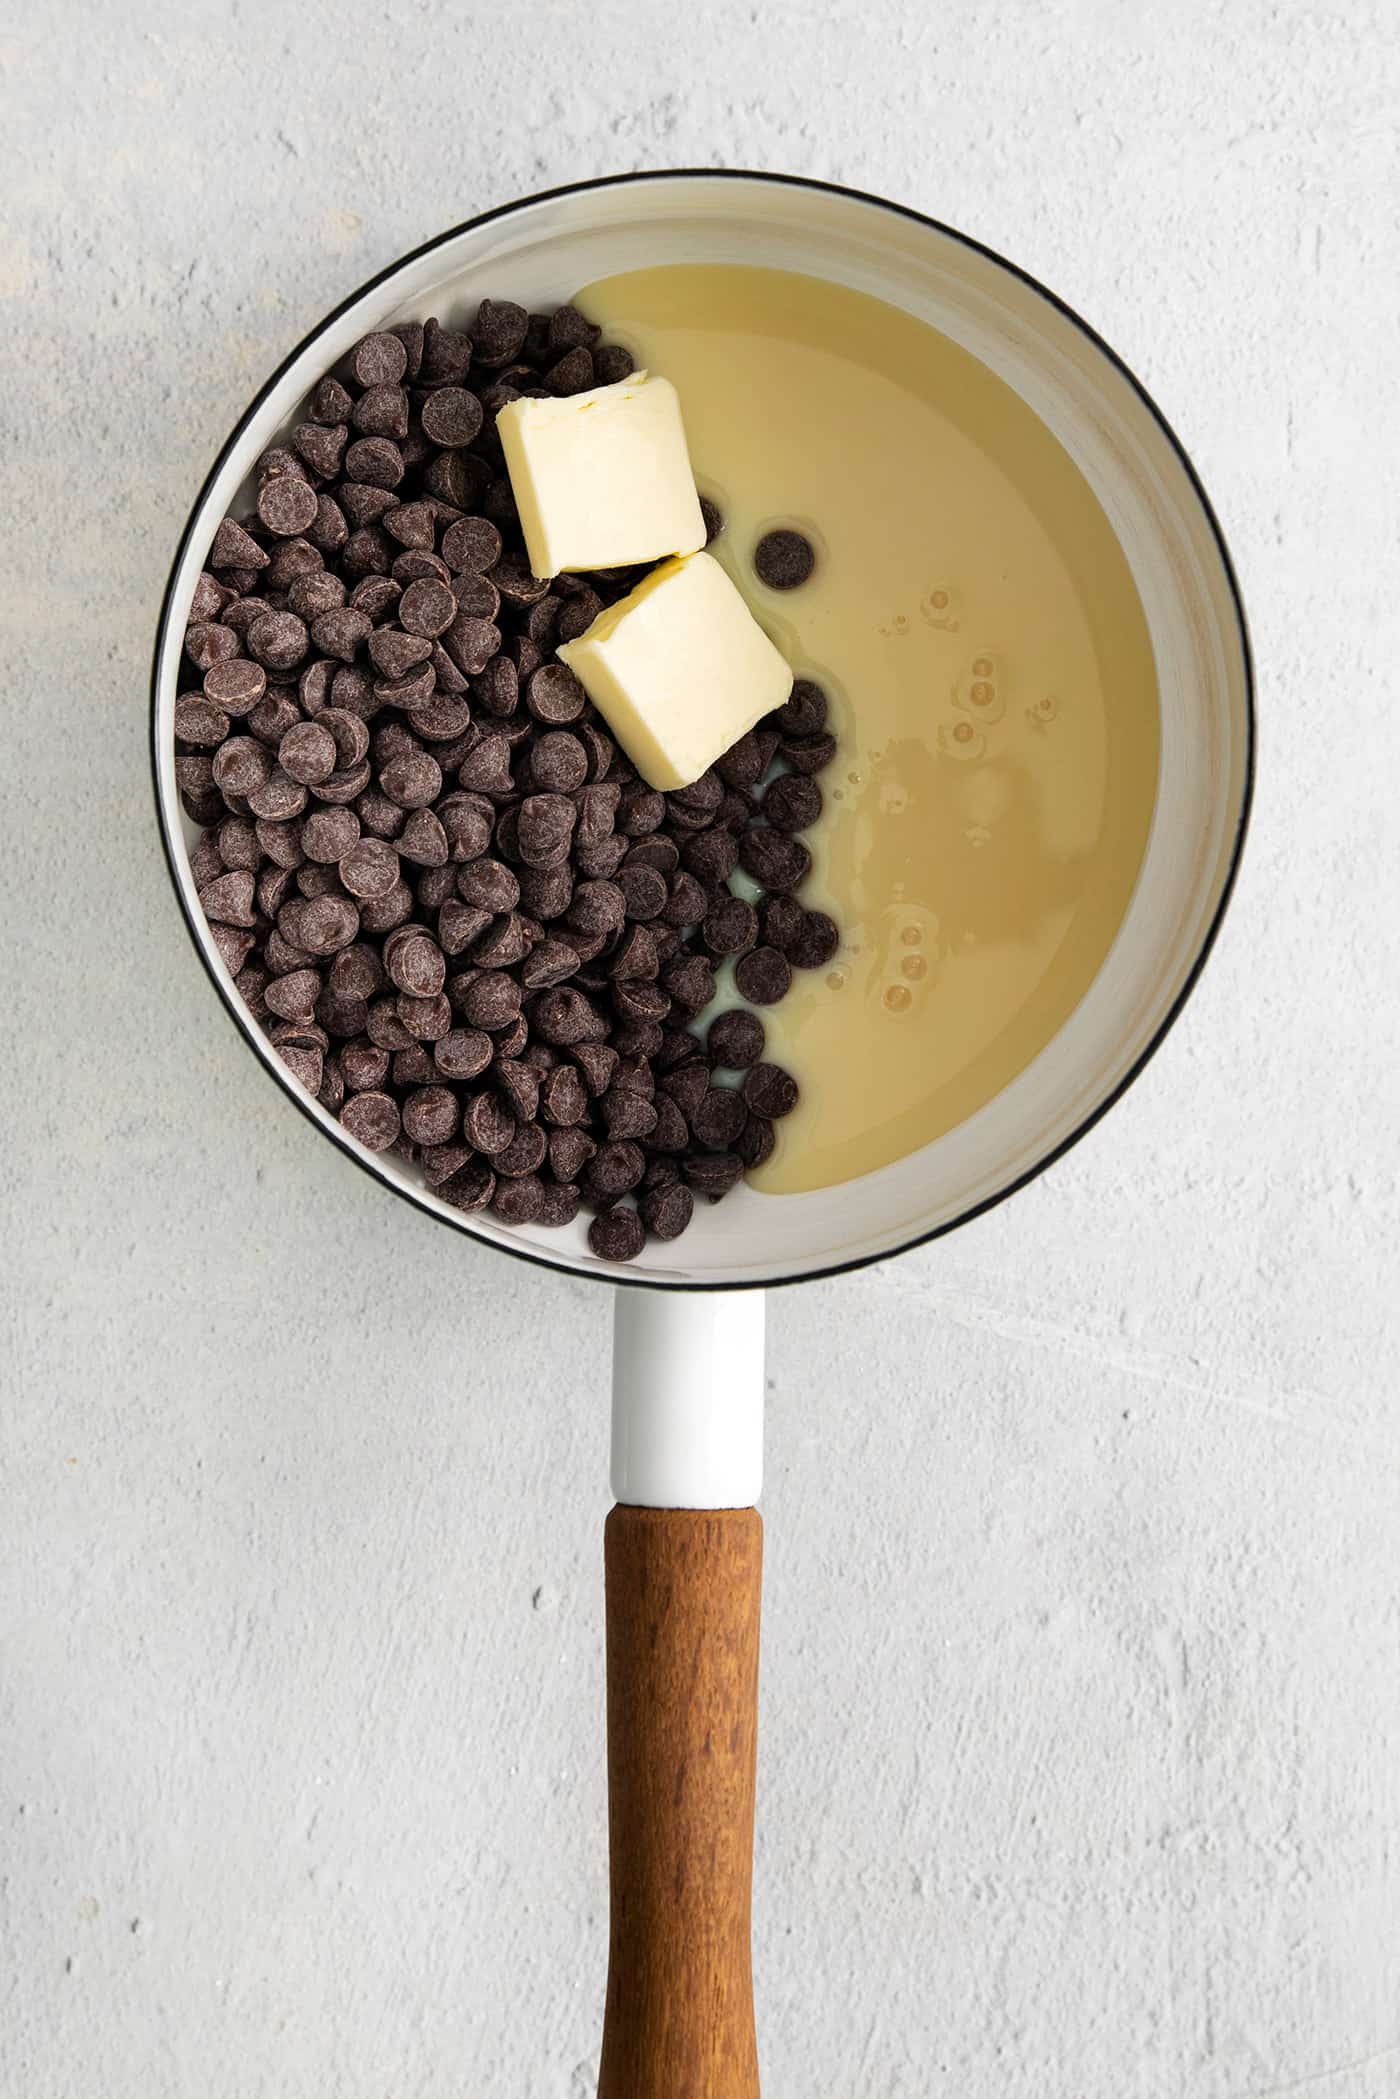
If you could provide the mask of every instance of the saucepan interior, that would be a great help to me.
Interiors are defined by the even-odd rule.
[[[1178,443],[1144,393],[1086,326],[1015,269],[953,231],[875,199],[785,178],[707,172],[628,177],[545,195],[465,225],[391,268],[329,316],[262,389],[223,449],[187,525],[163,607],[153,675],[153,756],[160,821],[175,888],[205,967],[249,1046],[308,1119],[389,1189],[457,1229],[544,1264],[633,1283],[728,1288],[785,1282],[874,1260],[953,1226],[1011,1191],[1085,1131],[1138,1071],[1173,1021],[1204,959],[1229,892],[1248,808],[1253,712],[1245,623],[1218,526]],[[741,1186],[672,1245],[652,1243],[622,1277],[589,1254],[582,1221],[564,1231],[508,1227],[483,1214],[464,1217],[424,1188],[406,1162],[365,1151],[299,1087],[239,1000],[201,915],[188,862],[192,835],[174,784],[172,723],[182,634],[194,585],[217,520],[249,501],[253,463],[290,423],[313,381],[366,331],[429,312],[458,322],[487,294],[540,307],[613,272],[677,262],[752,263],[805,272],[874,295],[938,327],[1012,385],[1059,438],[1093,488],[1126,554],[1146,613],[1160,685],[1161,733],[1158,792],[1144,863],[1121,930],[1087,994],[1037,1059],[971,1119],[904,1159],[834,1189],[777,1197]]]

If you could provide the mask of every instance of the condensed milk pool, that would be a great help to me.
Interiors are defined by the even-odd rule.
[[[815,861],[801,900],[832,912],[843,946],[827,970],[796,973],[791,992],[763,1015],[772,1054],[799,1077],[804,1094],[753,1184],[775,1195],[832,1185],[888,1164],[960,1123],[1026,1067],[1070,1015],[1106,956],[1128,905],[1147,839],[1157,778],[1158,704],[1151,640],[1127,562],[1092,491],[1058,442],[1011,388],[939,332],[875,298],[802,275],[735,265],[677,265],[626,273],[588,285],[576,302],[643,366],[677,386],[698,487],[722,509],[727,529],[712,547],[797,673],[827,689],[838,756],[821,776],[826,811],[805,837]],[[796,591],[770,591],[755,576],[751,554],[763,532],[794,524],[819,550],[814,577]]]

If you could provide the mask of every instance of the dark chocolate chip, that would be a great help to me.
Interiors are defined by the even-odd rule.
[[[377,629],[369,638],[369,656],[380,676],[389,680],[403,679],[416,667],[428,661],[432,653],[432,640],[420,634],[408,634],[398,626],[386,625]]]
[[[504,1151],[516,1135],[517,1121],[494,1089],[485,1089],[470,1096],[462,1116],[463,1135],[477,1151],[489,1155]]]
[[[476,861],[491,843],[491,826],[495,820],[495,813],[485,798],[474,793],[449,793],[437,806],[437,816],[447,836],[447,851],[455,861]]]
[[[407,810],[411,810],[427,806],[434,802],[442,790],[442,772],[436,760],[426,751],[405,752],[389,762],[380,772],[380,787],[390,801]]]
[[[578,638],[587,632],[603,609],[603,602],[596,592],[586,588],[579,594],[569,597],[560,611],[556,625],[556,639],[562,644]]]
[[[287,730],[279,742],[277,754],[279,764],[290,777],[305,786],[313,786],[327,779],[336,769],[337,752],[334,737],[318,721],[297,722]]]
[[[262,994],[262,1003],[281,1020],[311,1020],[321,993],[321,979],[314,970],[291,970],[284,976],[273,976]]]
[[[443,537],[441,548],[442,556],[452,571],[484,575],[494,567],[501,554],[501,536],[496,526],[485,518],[466,516],[451,524]]]
[[[518,608],[530,607],[543,600],[549,593],[549,580],[535,578],[523,556],[506,552],[491,571],[491,578],[505,603]],[[522,675],[526,674],[525,666],[521,665]]]
[[[301,845],[307,860],[328,866],[337,864],[346,858],[360,839],[360,824],[357,814],[347,806],[318,809],[305,820],[301,832]]]
[[[350,366],[356,382],[361,388],[396,387],[408,374],[409,357],[408,348],[402,339],[395,334],[376,332],[363,337],[351,353]]]
[[[715,1066],[732,1069],[744,1069],[753,1065],[762,1054],[765,1043],[765,1031],[762,1023],[756,1015],[742,1008],[735,1008],[718,1015],[709,1027],[705,1044]]]
[[[359,650],[370,637],[372,625],[369,615],[363,611],[346,605],[327,609],[315,617],[311,629],[311,638],[317,649],[329,657],[333,657],[346,664],[352,663]]]
[[[745,1101],[737,1089],[725,1086],[710,1086],[697,1104],[690,1118],[692,1131],[698,1140],[712,1150],[724,1151],[729,1149],[743,1127],[747,1113]]]
[[[524,1135],[526,1126],[534,1123],[538,1110],[542,1076],[538,1068],[519,1057],[497,1057],[495,1067],[495,1081],[522,1127],[519,1135]],[[509,1172],[515,1170],[532,1171],[542,1162],[545,1147],[542,1132],[538,1155],[520,1168],[498,1166],[498,1170]]]
[[[457,892],[462,901],[493,914],[513,911],[520,900],[520,885],[513,871],[501,862],[492,858],[480,858],[459,867],[456,877]]]
[[[789,892],[799,887],[811,869],[811,854],[801,841],[771,827],[759,826],[747,830],[740,839],[739,863],[766,891]]]
[[[225,793],[250,796],[267,782],[273,772],[273,758],[261,742],[250,736],[235,736],[222,743],[212,761],[212,783]]]
[[[201,904],[208,919],[228,925],[245,928],[255,925],[255,878],[250,870],[234,870],[219,877],[199,891]]]
[[[382,989],[384,980],[383,968],[374,949],[365,944],[355,944],[336,953],[328,974],[332,988],[345,995],[367,1000]]]
[[[667,903],[661,915],[666,923],[679,928],[699,923],[708,908],[708,895],[698,878],[682,868],[670,878]]]
[[[328,894],[285,906],[280,923],[295,942],[313,956],[328,956],[354,941],[361,925],[359,913],[354,903],[344,895]]]
[[[440,820],[430,808],[425,807],[416,810],[410,815],[397,841],[397,849],[402,856],[417,865],[430,868],[442,868],[449,860],[447,836]]]
[[[812,574],[816,557],[811,544],[804,534],[789,528],[779,528],[764,534],[754,550],[754,567],[760,581],[770,588],[784,591],[803,585]]]
[[[712,954],[718,957],[741,953],[753,946],[758,937],[758,913],[753,905],[735,896],[727,895],[720,898],[706,914],[701,927],[702,938]]]
[[[835,738],[825,732],[811,737],[782,739],[781,755],[794,772],[806,775],[814,774],[830,763],[835,754],[836,747]]]
[[[328,375],[319,382],[312,394],[308,412],[315,423],[331,426],[342,423],[348,415],[352,404],[352,397],[348,391],[336,378]]]
[[[661,975],[661,985],[678,1003],[694,1011],[700,1011],[714,997],[715,981],[713,967],[704,956],[692,952],[679,954],[664,966]]]
[[[555,731],[534,739],[531,749],[531,769],[535,783],[542,789],[552,793],[565,793],[582,786],[587,774],[588,756],[584,745],[578,738],[564,731]]]
[[[428,1084],[417,1087],[408,1094],[402,1109],[402,1127],[412,1142],[435,1147],[447,1145],[456,1132],[459,1119],[458,1102],[448,1087]]]
[[[514,1178],[498,1178],[492,1204],[493,1214],[508,1224],[521,1225],[540,1221],[545,1214],[546,1200],[544,1187],[535,1174],[531,1173]],[[493,1162],[499,1169],[502,1163],[498,1160]]]
[[[552,726],[561,726],[576,721],[587,706],[587,697],[580,682],[567,665],[551,661],[541,665],[529,679],[526,688],[526,704],[536,721]]]
[[[735,967],[735,982],[742,996],[754,1004],[767,1005],[775,1003],[785,995],[791,984],[791,967],[786,957],[772,946],[760,946],[741,958]]]
[[[688,835],[682,850],[684,862],[688,870],[704,883],[714,885],[724,884],[736,865],[738,858],[738,844],[733,834],[725,830],[712,828]]]
[[[526,797],[520,806],[518,819],[520,855],[525,864],[536,867],[552,866],[566,858],[573,833],[577,813],[573,803],[565,794],[541,793]]]
[[[595,1009],[583,993],[570,984],[563,984],[539,995],[533,1006],[533,1023],[544,1041],[560,1047],[568,1047],[599,1040],[606,1031]]]
[[[394,507],[384,513],[382,521],[384,528],[400,545],[409,550],[430,551],[433,547],[436,535],[436,507],[429,501],[412,501]]]
[[[324,553],[335,553],[347,544],[350,529],[343,511],[337,502],[323,491],[318,496],[316,518],[307,535],[316,548]]]
[[[595,383],[593,359],[589,349],[580,345],[567,351],[545,374],[545,387],[556,396],[570,396],[592,388]]]
[[[799,1094],[797,1082],[783,1067],[769,1062],[756,1062],[746,1072],[741,1086],[742,1098],[751,1111],[771,1121],[785,1116],[796,1106]]]
[[[345,889],[358,899],[366,902],[387,897],[400,882],[400,860],[395,848],[378,837],[360,837],[339,863],[340,878]]]
[[[216,531],[209,556],[209,563],[215,569],[262,569],[268,564],[269,556],[237,521],[226,516]]]
[[[694,1200],[690,1189],[678,1182],[657,1186],[643,1192],[638,1199],[638,1212],[647,1231],[654,1237],[663,1241],[675,1240],[688,1228],[693,1216]]]
[[[800,678],[794,682],[788,701],[773,714],[772,722],[784,737],[808,738],[817,735],[825,729],[828,712],[828,699],[824,690],[815,680]]]
[[[479,674],[499,651],[502,639],[500,629],[490,620],[459,611],[443,635],[442,646],[461,672],[469,677]]]
[[[495,1031],[509,1026],[521,1009],[522,987],[506,969],[488,969],[481,971],[468,988],[462,1001],[462,1015],[471,1026]]]
[[[320,615],[344,605],[347,593],[345,581],[325,570],[317,570],[295,578],[288,591],[288,608],[312,628]],[[323,663],[306,666],[300,676],[305,680],[309,670],[320,669],[327,682],[332,674],[332,666]]]
[[[496,1190],[496,1176],[483,1161],[478,1160],[453,1176],[436,1191],[440,1197],[463,1212],[475,1212],[492,1203]]]
[[[641,1253],[646,1243],[646,1228],[637,1212],[623,1205],[603,1210],[592,1219],[588,1228],[588,1243],[594,1254],[602,1260],[619,1263],[631,1260]]]
[[[529,319],[527,311],[513,302],[489,300],[481,302],[471,333],[472,352],[478,362],[491,367],[504,366],[517,357],[525,342]]]
[[[769,786],[763,796],[761,806],[763,816],[770,825],[781,831],[793,833],[807,829],[819,819],[823,804],[822,792],[815,780],[798,773],[780,774]]]
[[[470,445],[481,431],[484,409],[475,394],[462,387],[443,387],[432,393],[423,405],[422,424],[425,435],[440,447],[450,449]]]
[[[386,436],[361,437],[348,445],[344,462],[345,480],[338,492],[338,500],[353,524],[363,525],[371,520],[355,515],[361,499],[351,497],[351,487],[358,483],[384,492],[397,488],[404,475],[404,461],[398,446]],[[381,504],[373,515],[382,515],[394,504]]]
[[[417,375],[425,385],[459,384],[465,377],[472,363],[473,349],[471,339],[461,331],[442,327],[435,318],[429,318],[423,325],[420,369]]]
[[[548,922],[562,916],[571,903],[574,887],[574,876],[567,862],[554,867],[540,868],[521,867],[518,876],[520,882],[522,907],[536,920]]]
[[[446,974],[445,957],[436,942],[423,930],[404,927],[396,931],[385,946],[385,964],[390,978],[400,992],[419,998],[430,998],[443,988]]]
[[[278,475],[264,482],[258,493],[257,504],[259,518],[269,532],[282,537],[291,537],[303,533],[316,517],[317,495],[307,482],[293,475]]]
[[[690,1142],[689,1128],[680,1107],[668,1095],[662,1094],[655,1099],[656,1124],[648,1141],[652,1149],[672,1153],[684,1152],[688,1147]]]
[[[619,870],[617,883],[623,894],[627,917],[637,921],[653,920],[661,913],[667,901],[668,889],[666,878],[653,867],[630,861]]]
[[[743,1177],[744,1162],[737,1152],[720,1153],[693,1153],[686,1155],[682,1162],[682,1170],[689,1186],[712,1202],[722,1199]]]
[[[444,583],[432,577],[411,582],[398,603],[398,620],[407,634],[431,640],[445,633],[452,625],[457,616],[457,603],[451,589]]]
[[[666,803],[663,795],[642,785],[626,788],[619,804],[616,819],[616,829],[627,837],[642,837],[659,828],[666,815]]]
[[[247,790],[248,806],[255,817],[277,820],[286,820],[301,814],[308,804],[308,787],[293,779],[280,765],[275,765],[262,785]]]
[[[352,1093],[341,1111],[340,1120],[349,1133],[372,1152],[386,1151],[399,1136],[401,1125],[400,1110],[391,1096],[381,1091],[368,1090]]]
[[[668,876],[676,871],[680,863],[680,852],[674,841],[664,836],[650,836],[629,847],[624,864],[628,867],[647,867],[655,870],[663,876]],[[615,798],[618,790],[612,787],[611,791]],[[662,886],[669,892],[668,884]]]
[[[824,911],[803,911],[800,924],[785,950],[789,959],[797,968],[822,968],[833,959],[839,946],[839,931],[834,920]]]
[[[599,339],[601,330],[571,303],[565,303],[554,310],[548,320],[546,335],[547,346],[556,356],[569,349],[579,346],[591,348]]]
[[[488,1067],[494,1054],[494,1045],[489,1034],[479,1028],[453,1027],[433,1045],[434,1061],[444,1076],[454,1080],[466,1081],[476,1077]]]
[[[431,1188],[438,1188],[471,1163],[473,1155],[469,1147],[456,1143],[452,1144],[424,1146],[420,1155],[425,1183]]]
[[[636,366],[630,352],[619,345],[602,345],[593,351],[593,363],[596,383],[601,386],[616,384],[630,376]]]
[[[761,1165],[772,1153],[775,1147],[776,1137],[773,1123],[763,1116],[750,1113],[735,1146],[735,1151],[747,1169],[751,1170]]]
[[[416,1040],[429,1043],[442,1039],[450,1030],[452,1022],[451,1006],[444,992],[423,998],[401,993],[395,1001],[395,1011],[409,1034]]]
[[[216,749],[229,734],[230,718],[224,710],[202,695],[186,694],[177,699],[174,710],[174,731],[178,740],[208,749]]]
[[[355,402],[351,412],[351,423],[363,436],[397,440],[407,436],[409,425],[409,406],[407,394],[401,386],[384,384],[367,387]]]
[[[636,1187],[641,1180],[645,1165],[644,1155],[637,1144],[629,1140],[617,1140],[601,1145],[586,1169],[585,1181],[590,1192],[604,1201],[615,1201]]]
[[[792,951],[800,936],[805,913],[800,903],[792,896],[778,895],[766,899],[761,908],[762,937],[766,943],[792,959]]]
[[[285,670],[293,668],[303,660],[310,643],[306,624],[290,611],[269,611],[256,618],[249,627],[245,638],[249,653],[267,669]]]
[[[579,960],[576,950],[565,941],[545,938],[535,945],[521,966],[521,982],[527,991],[541,990],[562,982],[578,971]]]

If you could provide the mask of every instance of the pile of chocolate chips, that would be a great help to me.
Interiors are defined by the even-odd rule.
[[[427,1184],[462,1211],[488,1208],[508,1223],[566,1224],[587,1207],[594,1253],[619,1262],[686,1229],[696,1195],[716,1201],[773,1150],[775,1121],[796,1104],[796,1081],[764,1056],[764,1026],[751,1009],[724,1012],[699,1036],[691,1026],[714,996],[718,961],[735,956],[738,991],[754,1006],[781,999],[796,968],[822,967],[838,946],[835,923],[797,901],[811,858],[798,835],[822,810],[815,775],[834,755],[824,693],[811,681],[689,788],[653,792],[616,747],[573,674],[553,654],[630,586],[638,571],[532,578],[493,422],[500,405],[522,395],[564,395],[625,378],[632,360],[568,305],[547,316],[487,300],[468,334],[426,320],[368,336],[316,389],[290,441],[259,460],[256,514],[220,524],[193,596],[175,724],[178,780],[187,814],[205,830],[191,860],[205,915],[242,996],[298,1079],[365,1145],[418,1159]],[[757,907],[729,886],[736,866],[761,888]]]

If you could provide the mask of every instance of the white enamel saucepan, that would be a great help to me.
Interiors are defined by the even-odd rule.
[[[159,820],[174,887],[209,978],[253,1053],[306,1118],[396,1196],[507,1254],[624,1286],[615,1296],[613,1509],[606,1538],[612,1930],[600,2093],[607,2099],[755,2099],[759,2086],[749,1974],[749,1915],[759,1600],[763,1288],[862,1266],[944,1232],[1015,1190],[1086,1132],[1144,1065],[1180,1011],[1218,928],[1240,852],[1251,787],[1253,715],[1247,632],[1227,553],[1204,494],[1178,442],[1140,386],[1088,327],[1020,271],[945,226],[868,196],[786,178],[709,171],[621,177],[554,192],[473,220],[386,270],[325,320],[266,382],[223,448],[186,526],[162,609],[153,673],[153,759]],[[237,996],[198,905],[175,775],[172,721],[182,637],[193,587],[218,520],[247,502],[255,460],[287,427],[312,384],[366,332],[430,313],[458,322],[487,294],[540,308],[614,273],[677,262],[755,264],[808,273],[875,296],[940,329],[1010,384],[1053,431],[1098,496],[1135,577],[1154,647],[1161,707],[1159,788],[1145,859],[1121,932],[1079,1007],[1033,1063],[971,1119],[904,1159],[835,1189],[774,1198],[741,1186],[674,1244],[652,1244],[622,1277],[590,1254],[581,1224],[555,1232],[459,1213],[422,1186],[404,1160],[364,1150],[298,1085]]]

